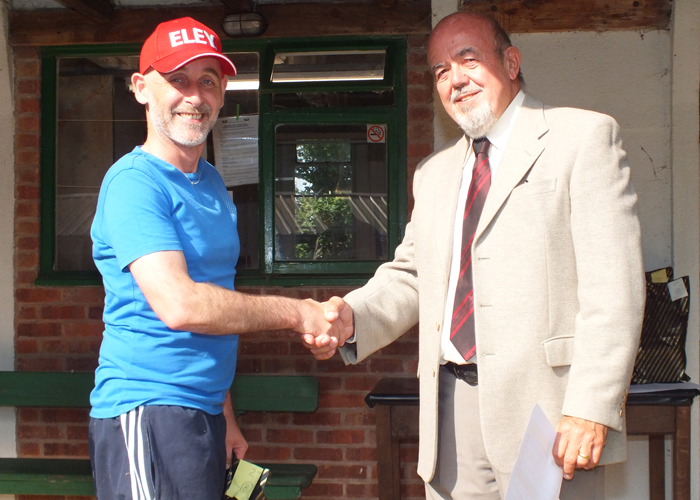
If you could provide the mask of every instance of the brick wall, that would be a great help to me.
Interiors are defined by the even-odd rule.
[[[241,337],[238,373],[315,374],[321,387],[319,410],[312,414],[248,414],[240,417],[240,425],[250,445],[247,458],[254,461],[304,461],[318,464],[319,472],[311,487],[304,491],[304,498],[332,499],[337,498],[373,499],[377,497],[374,413],[364,405],[364,396],[381,377],[389,375],[415,375],[417,368],[417,333],[415,329],[359,365],[346,368],[337,356],[329,361],[317,362],[301,345],[296,335],[276,332]],[[92,371],[96,366],[103,325],[101,319],[104,290],[100,287],[41,287],[33,285],[39,270],[40,140],[40,63],[38,49],[15,46],[16,165],[15,246],[15,278],[16,369],[22,371]],[[20,409],[17,414],[17,450],[20,457],[87,457],[87,410]],[[427,69],[426,48],[427,36],[410,36],[408,40],[408,172],[409,210],[412,206],[411,183],[417,162],[432,151],[433,135],[432,81]],[[424,498],[423,484],[416,474],[417,441],[402,444],[402,496],[408,500]],[[324,300],[333,295],[346,293],[350,288],[240,288],[244,292],[258,294],[281,294],[294,297]],[[17,496],[21,500],[40,497]]]

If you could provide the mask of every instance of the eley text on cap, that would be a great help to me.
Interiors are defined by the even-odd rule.
[[[220,40],[216,33],[201,23],[189,17],[184,17],[159,24],[143,45],[140,56],[140,73],[144,74],[151,66],[160,73],[168,73],[178,69],[194,60],[204,57],[215,57],[219,60],[223,73],[230,76],[236,76],[236,69],[232,62],[223,54]]]

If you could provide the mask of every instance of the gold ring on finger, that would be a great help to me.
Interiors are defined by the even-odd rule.
[[[586,455],[582,454],[579,450],[578,455],[579,458],[586,460],[590,460],[591,456],[590,455]]]

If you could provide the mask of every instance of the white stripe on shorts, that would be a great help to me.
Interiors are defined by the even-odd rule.
[[[153,500],[153,496],[149,487],[148,474],[150,474],[150,469],[145,454],[144,442],[142,428],[142,422],[143,406],[139,406],[120,416],[120,422],[125,441],[129,463],[132,494],[132,500]]]

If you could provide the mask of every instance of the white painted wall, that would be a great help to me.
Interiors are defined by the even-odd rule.
[[[673,265],[676,276],[689,275],[691,279],[691,314],[687,344],[688,364],[687,370],[694,382],[700,381],[698,318],[700,259],[700,174],[700,154],[698,150],[698,104],[700,69],[700,3],[695,0],[675,0],[671,31],[589,33],[581,32],[512,35],[512,41],[522,52],[522,68],[527,91],[548,104],[586,108],[610,114],[619,121],[633,173],[633,182],[638,193],[646,270]],[[611,500],[642,500],[648,497],[648,442],[645,437],[630,438],[627,462],[606,468],[606,499]],[[700,479],[697,473],[700,448],[697,400],[692,409],[691,500],[700,500]],[[444,111],[436,96],[435,147],[439,147],[460,132]],[[455,10],[454,0],[433,0],[433,23]],[[671,443],[667,440],[666,498],[671,498],[670,455]]]

